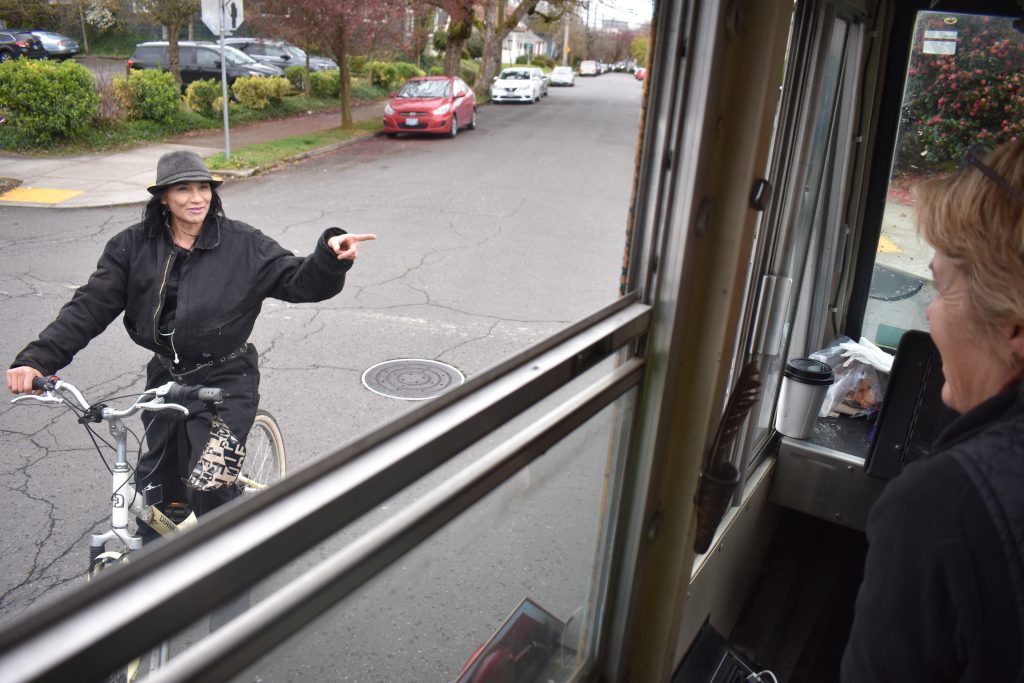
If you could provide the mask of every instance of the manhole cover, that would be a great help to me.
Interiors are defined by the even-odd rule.
[[[366,388],[376,393],[387,397],[408,400],[423,400],[433,398],[463,383],[464,377],[460,371],[449,365],[435,361],[420,359],[397,359],[383,362],[370,367],[362,374],[362,382]]]

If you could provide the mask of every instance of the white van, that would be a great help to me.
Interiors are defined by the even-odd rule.
[[[598,69],[597,62],[592,60],[585,60],[580,63],[579,72],[579,76],[594,76],[598,75]]]

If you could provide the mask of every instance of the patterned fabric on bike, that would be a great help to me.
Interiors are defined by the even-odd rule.
[[[245,449],[221,418],[215,415],[212,420],[210,438],[194,468],[188,480],[188,486],[194,489],[205,491],[217,489],[234,484],[241,470],[245,455]]]

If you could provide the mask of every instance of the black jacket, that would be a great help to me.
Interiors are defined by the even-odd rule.
[[[265,298],[275,298],[290,302],[322,301],[340,292],[352,260],[338,260],[325,241],[345,231],[331,227],[320,237],[311,256],[298,257],[250,225],[221,217],[211,217],[187,257],[180,256],[165,228],[152,231],[137,223],[109,240],[94,272],[48,326],[17,357],[13,366],[31,366],[46,374],[56,373],[123,311],[125,328],[134,342],[160,355],[194,361],[229,353],[246,343]],[[172,350],[170,339],[157,333],[166,280],[174,259],[182,258]]]
[[[1024,681],[1024,401],[1020,385],[986,401],[952,423],[937,441],[933,454],[912,464],[890,483],[870,513],[867,530],[869,549],[850,639],[842,663],[843,683],[913,681],[979,683]]]

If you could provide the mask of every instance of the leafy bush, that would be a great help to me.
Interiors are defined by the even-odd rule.
[[[207,116],[215,116],[220,111],[222,95],[222,87],[219,81],[212,79],[194,81],[188,86],[185,96],[185,102],[191,110]],[[218,102],[215,108],[214,101]]]
[[[279,103],[291,89],[291,84],[285,77],[252,77],[238,77],[230,89],[241,105],[254,110],[261,110],[266,108],[272,103]]]
[[[408,62],[397,61],[393,63],[399,79],[398,86],[411,78],[424,76],[425,72],[416,65]]]
[[[159,70],[137,70],[131,72],[127,78],[115,78],[113,85],[116,95],[131,119],[138,120],[142,119],[155,121],[161,123],[170,123],[181,113],[181,98],[179,86],[170,72]]]
[[[475,85],[479,72],[480,67],[479,63],[469,60],[463,60],[461,64],[460,73],[461,78],[471,87]]]
[[[410,78],[426,75],[424,71],[414,64],[406,62],[397,61],[393,62],[373,61],[367,63],[366,67],[368,76],[372,84],[386,91],[394,90]]]
[[[340,71],[335,69],[319,72],[312,72],[310,75],[310,93],[312,97],[324,99],[338,99],[340,91]]]
[[[429,75],[435,76],[439,76],[444,74],[443,66],[431,66],[429,69]]]
[[[549,57],[545,55],[534,55],[532,60],[534,65],[540,66],[544,67],[548,69],[553,69],[556,65],[555,61]]]
[[[365,75],[368,62],[368,59],[364,56],[355,55],[349,56],[348,61],[350,74],[355,75]]]
[[[46,145],[63,138],[69,138],[83,131],[93,120],[97,113],[99,101],[91,72],[83,66],[70,60],[58,63],[47,60],[31,60],[19,59],[0,62],[0,109],[6,111],[8,123],[20,138],[32,144]]]
[[[285,76],[296,90],[304,90],[306,71],[305,66],[293,65],[284,68]]]
[[[371,83],[388,91],[394,90],[400,82],[398,70],[394,63],[378,61],[371,61],[366,64],[367,75]]]
[[[520,65],[525,64],[529,64],[534,66],[545,67],[549,69],[554,68],[555,64],[554,60],[544,55],[538,55],[536,54],[531,56],[525,55],[519,55],[516,59],[515,63]]]
[[[353,82],[352,89],[352,94],[354,98],[364,100],[377,100],[387,97],[388,92],[363,80]]]
[[[925,30],[949,30],[941,14],[934,17],[920,22],[908,74],[901,125],[906,126],[895,162],[895,171],[902,173],[919,173],[940,170],[957,163],[972,144],[979,143],[994,147],[1007,140],[1024,135],[1024,75],[1018,66],[1024,61],[1024,46],[1008,21],[980,16],[959,15],[955,25],[958,33],[955,55],[923,54]]]

